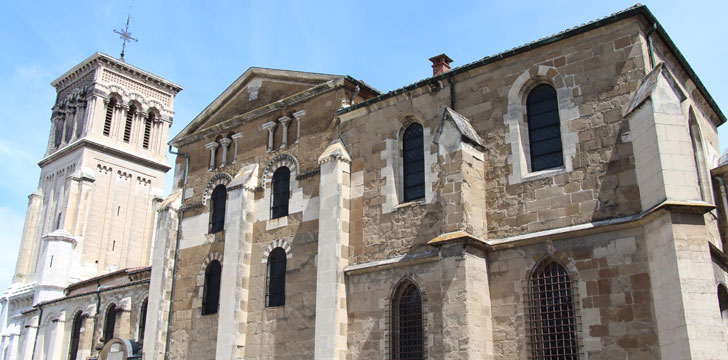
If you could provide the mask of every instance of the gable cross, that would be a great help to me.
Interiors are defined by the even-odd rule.
[[[126,43],[131,41],[138,42],[138,40],[130,35],[133,35],[127,30],[129,29],[130,15],[127,18],[127,20],[125,28],[121,30],[113,30],[114,32],[115,33],[120,35],[120,37],[123,41],[122,49],[121,54],[121,60],[124,60],[124,58]]]

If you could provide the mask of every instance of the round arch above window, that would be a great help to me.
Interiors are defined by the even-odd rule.
[[[227,186],[232,180],[232,176],[224,172],[222,172],[213,176],[208,182],[203,192],[202,197],[202,203],[204,206],[207,202],[207,200],[211,198],[212,192],[218,185],[222,185]]]
[[[261,184],[264,186],[272,181],[273,175],[278,168],[283,167],[287,167],[290,171],[293,176],[298,176],[299,168],[299,163],[296,157],[291,154],[287,153],[283,153],[274,157],[266,166],[263,170],[261,178]]]

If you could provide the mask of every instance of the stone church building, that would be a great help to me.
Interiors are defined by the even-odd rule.
[[[639,5],[593,22],[453,69],[446,54],[432,57],[433,76],[385,94],[348,76],[249,68],[169,142],[176,157],[173,192],[162,200],[165,144],[178,85],[100,53],[91,57],[53,83],[59,92],[38,192],[31,195],[15,280],[2,299],[2,359],[619,359],[728,359],[728,257],[726,253],[728,164],[720,162],[717,129],[727,119],[648,8]]]

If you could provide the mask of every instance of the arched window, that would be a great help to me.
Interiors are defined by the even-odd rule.
[[[529,281],[528,330],[531,358],[536,359],[578,359],[578,351],[571,279],[566,269],[552,260],[545,260],[536,267]]]
[[[288,215],[288,210],[290,191],[290,170],[286,167],[280,167],[275,172],[272,179],[272,188],[273,196],[272,213],[271,218],[279,218]]]
[[[60,118],[56,120],[56,126],[54,134],[54,145],[56,148],[60,146],[62,142],[63,131],[64,125],[65,127],[63,118]]]
[[[285,305],[285,279],[287,258],[286,257],[286,253],[282,248],[278,247],[271,251],[267,262],[268,266],[266,296],[266,303],[268,307],[282,306]]]
[[[103,339],[105,343],[109,341],[114,338],[116,322],[117,310],[115,304],[111,304],[106,312],[104,329],[103,334]]]
[[[210,226],[210,233],[215,233],[224,230],[225,211],[226,205],[227,191],[225,186],[221,184],[216,186],[213,191],[211,197],[212,203],[211,203]]]
[[[110,136],[111,129],[113,117],[113,114],[117,103],[116,99],[112,98],[111,98],[108,103],[107,105],[104,125],[103,130],[103,135],[108,136]]]
[[[126,117],[126,121],[124,129],[123,140],[123,141],[128,143],[130,141],[132,126],[133,118],[135,115],[137,111],[136,106],[132,105],[128,107],[128,109]]]
[[[417,286],[407,280],[399,285],[394,294],[392,302],[392,341],[393,359],[424,359],[424,337],[422,311],[422,299],[421,294]]]
[[[79,348],[81,332],[81,328],[83,327],[86,316],[80,311],[75,314],[73,321],[71,337],[69,348],[69,353],[68,360],[76,360],[77,358]]]
[[[403,170],[404,202],[425,198],[424,158],[423,135],[423,129],[421,125],[417,123],[413,123],[404,131],[403,140]]]
[[[148,304],[148,299],[145,299],[142,304],[139,316],[139,320],[138,337],[137,342],[139,343],[143,343],[144,339],[146,323],[147,310]]]
[[[706,158],[703,146],[703,141],[700,129],[692,107],[689,110],[689,131],[691,139],[694,160],[696,168],[698,184],[701,194],[701,200],[708,202],[712,202],[713,200],[710,195],[709,172],[706,165]]]
[[[552,86],[546,84],[542,84],[535,87],[529,94],[526,101],[530,151],[531,167],[531,171],[536,171],[563,166],[563,159],[557,96],[556,91]]]
[[[725,323],[723,324],[728,324],[728,291],[723,284],[719,284],[717,294],[718,292],[718,300],[721,317]]]
[[[155,115],[151,110],[148,114],[147,118],[145,119],[144,130],[143,139],[142,144],[144,149],[149,149],[152,123]]]
[[[208,265],[205,272],[205,277],[204,292],[202,308],[202,315],[212,314],[216,314],[218,311],[220,292],[221,272],[221,263],[217,260],[212,260]]]

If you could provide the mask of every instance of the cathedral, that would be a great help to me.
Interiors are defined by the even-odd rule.
[[[171,139],[169,132],[178,85],[106,54],[96,53],[51,83],[58,92],[37,192],[31,194],[13,283],[1,297],[0,360],[181,359],[728,359],[728,161],[720,160],[717,129],[727,119],[658,21],[644,5],[637,6],[537,41],[454,68],[447,54],[432,57],[432,76],[385,94],[350,76],[251,67]],[[172,194],[163,194],[168,152],[176,161]]]

